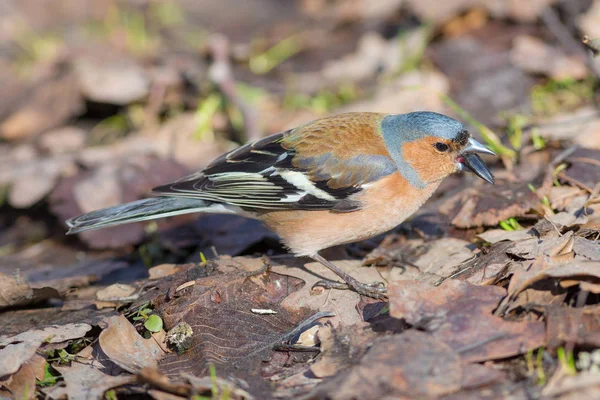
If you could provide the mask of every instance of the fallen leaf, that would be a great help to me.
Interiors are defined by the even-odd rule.
[[[483,240],[488,243],[493,244],[503,241],[510,241],[515,242],[520,241],[526,239],[534,238],[535,236],[531,230],[523,229],[512,231],[508,231],[501,229],[491,229],[477,235],[477,237]]]
[[[535,74],[543,74],[551,78],[560,80],[569,78],[578,80],[587,77],[587,69],[583,59],[576,56],[570,56],[564,53],[558,48],[552,47],[537,37],[528,35],[520,35],[514,39],[514,46],[511,51],[511,59],[513,63],[525,71]]]
[[[117,283],[109,286],[103,289],[97,291],[96,295],[96,299],[100,301],[120,301],[124,299],[126,300],[132,296],[138,289],[134,286],[122,284]]]
[[[28,283],[23,281],[19,276],[10,276],[0,273],[0,309],[11,307],[22,306],[41,302],[51,298],[60,298],[60,294],[54,289],[49,287],[37,288],[32,288]]]
[[[84,336],[92,327],[87,324],[80,323],[58,326],[50,326],[43,329],[26,331],[16,335],[6,335],[0,336],[0,366],[0,377],[12,374],[18,371],[23,364],[32,358],[42,343],[58,343],[73,339],[77,339]]]
[[[148,95],[150,82],[143,69],[134,62],[121,57],[117,59],[104,58],[100,60],[93,60],[81,58],[75,62],[75,69],[81,90],[83,94],[87,99],[98,102],[120,105],[125,105],[142,99]]]
[[[20,369],[11,377],[10,382],[7,386],[15,399],[25,400],[34,399],[36,396],[36,379],[42,380],[44,376],[44,370],[46,363],[46,358],[36,354],[30,359],[22,365]]]
[[[158,361],[165,353],[154,339],[144,339],[124,316],[118,316],[109,318],[106,322],[108,327],[101,332],[99,338],[99,344],[101,349],[111,361],[128,372],[135,373],[145,367],[156,367]]]
[[[39,146],[44,150],[51,154],[55,155],[74,152],[80,149],[84,146],[86,139],[86,133],[83,129],[73,126],[65,126],[47,132],[42,135],[39,140]]]
[[[331,320],[335,327],[339,324],[352,325],[362,321],[361,315],[356,310],[356,305],[359,301],[361,296],[357,292],[346,290],[324,290],[320,288],[311,289],[315,283],[322,279],[339,280],[339,278],[326,267],[319,263],[313,262],[304,264],[301,260],[287,259],[284,265],[273,265],[270,269],[274,272],[303,280],[305,284],[297,291],[291,293],[281,302],[281,306],[291,312],[300,312],[305,309],[334,312],[335,316]],[[360,261],[354,260],[337,260],[333,262],[339,267],[361,282],[373,282],[383,280],[375,268],[362,267]]]
[[[447,345],[431,335],[414,330],[409,330],[401,334],[376,339],[371,347],[358,363],[318,386],[307,398],[326,398],[334,400],[354,399],[399,398],[437,398],[457,391],[461,388],[462,367],[459,355]]]
[[[565,170],[560,172],[558,175],[559,180],[584,189],[590,193],[592,193],[595,187],[600,180],[600,150],[580,148],[575,151],[572,155],[568,157],[566,161],[571,165]]]
[[[71,72],[60,76],[37,83],[31,95],[27,97],[16,111],[4,119],[0,126],[0,137],[9,140],[15,140],[33,136],[58,125],[83,111],[83,102],[74,76]]]
[[[97,348],[89,346],[78,353],[75,361],[71,362],[71,366],[61,366],[57,365],[53,367],[62,375],[67,388],[55,387],[48,388],[47,394],[53,398],[58,398],[65,394],[74,399],[99,400],[104,399],[104,393],[110,389],[128,384],[134,383],[136,379],[135,375],[123,374],[121,369],[115,365],[103,355],[97,352]]]
[[[324,378],[333,376],[338,372],[346,368],[355,360],[360,358],[375,339],[376,335],[374,331],[370,329],[366,329],[362,324],[334,327],[330,322],[319,329],[318,336],[321,343],[321,351],[320,356],[310,368],[315,377],[323,379]]]
[[[281,306],[283,300],[298,289],[302,283],[299,279],[272,272],[261,272],[264,268],[263,260],[239,257],[232,259],[222,258],[216,261],[216,269],[213,274],[196,278],[196,284],[177,292],[173,290],[182,282],[190,278],[192,269],[172,276],[167,297],[154,300],[155,310],[162,318],[167,330],[184,321],[193,331],[190,348],[181,355],[174,353],[168,354],[159,362],[160,370],[169,375],[177,374],[183,371],[199,375],[206,374],[208,363],[214,363],[220,375],[230,373],[237,377],[248,380],[248,384],[258,391],[265,390],[265,381],[250,372],[263,365],[262,361],[271,354],[273,346],[282,344],[283,339],[312,311],[307,309],[291,312]],[[264,315],[252,313],[253,308],[274,310],[278,314]],[[200,271],[206,267],[196,267]]]
[[[510,184],[500,184],[493,187],[489,186],[478,188],[469,187],[447,200],[440,208],[440,212],[450,216],[453,225],[460,228],[468,228],[484,226],[497,226],[499,222],[512,217],[521,217],[539,203],[537,196],[524,184],[517,186]]]
[[[18,371],[20,367],[34,356],[41,342],[37,343],[33,342],[22,342],[15,344],[10,344],[0,349],[0,359],[2,359],[2,363],[0,363],[0,377],[11,375]]]
[[[491,314],[506,293],[505,289],[495,286],[477,286],[457,280],[447,280],[437,287],[415,281],[396,281],[389,287],[390,307],[390,316],[403,319],[411,325],[425,329],[437,339],[446,343],[453,349],[458,352],[465,361],[474,362],[504,358],[524,353],[531,349],[542,346],[544,342],[544,324],[540,322],[509,322]]]
[[[528,270],[516,271],[511,279],[508,288],[508,295],[503,301],[498,310],[506,310],[509,303],[515,299],[522,291],[546,279],[559,280],[591,281],[596,283],[600,281],[600,261],[589,261],[573,260],[565,264],[554,265],[549,263],[542,257],[534,262]]]
[[[550,349],[555,349],[568,343],[574,345],[597,348],[600,347],[600,309],[597,307],[591,309],[566,307],[562,305],[547,308],[546,327],[547,343]]]
[[[5,346],[12,343],[27,342],[31,342],[40,343],[44,342],[49,343],[58,343],[83,337],[86,333],[92,329],[91,325],[84,323],[74,323],[72,324],[48,326],[42,329],[34,330],[29,330],[16,335],[9,336],[5,335],[0,336],[0,346]]]

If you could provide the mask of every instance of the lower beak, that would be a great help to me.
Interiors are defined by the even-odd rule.
[[[496,155],[495,153],[474,139],[470,138],[467,145],[461,154],[460,167],[461,170],[467,170],[474,173],[482,179],[491,184],[495,184],[494,178],[491,172],[480,156],[477,153]]]

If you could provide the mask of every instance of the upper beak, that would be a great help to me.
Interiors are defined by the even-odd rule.
[[[477,153],[487,154],[496,156],[496,154],[484,145],[471,138],[470,138],[466,146],[461,153],[462,159],[460,163],[461,169],[465,169],[471,171],[484,180],[491,184],[495,184],[494,178],[491,172],[479,155]]]

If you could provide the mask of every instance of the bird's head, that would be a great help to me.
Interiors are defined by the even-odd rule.
[[[496,155],[490,149],[473,139],[463,124],[456,120],[441,114],[430,112],[414,112],[406,114],[390,115],[384,118],[381,125],[382,133],[387,148],[399,169],[406,179],[415,187],[423,187],[430,183],[438,182],[454,172],[465,170],[472,172],[489,183],[494,184],[494,177],[478,153]]]

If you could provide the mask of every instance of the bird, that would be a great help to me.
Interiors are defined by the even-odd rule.
[[[435,191],[447,176],[460,171],[472,172],[485,181],[494,184],[494,176],[478,154],[496,155],[493,151],[474,139],[462,123],[445,115],[429,111],[418,111],[401,114],[390,114],[359,112],[345,113],[321,118],[292,129],[271,135],[241,146],[218,157],[202,170],[170,183],[154,188],[151,197],[87,213],[67,220],[68,234],[117,225],[189,213],[211,213],[234,214],[259,220],[278,235],[287,249],[297,257],[307,256],[327,267],[345,282],[320,280],[317,285],[327,288],[354,290],[362,295],[378,299],[386,299],[386,287],[380,282],[362,283],[319,254],[322,249],[375,237],[394,228],[418,210]]]

